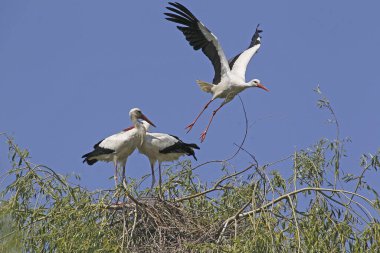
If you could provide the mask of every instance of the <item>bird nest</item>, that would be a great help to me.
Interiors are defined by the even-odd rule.
[[[193,209],[181,203],[165,201],[158,198],[144,198],[137,200],[133,198],[125,203],[119,203],[106,207],[114,212],[114,219],[113,224],[123,224],[122,244],[128,248],[133,252],[176,252],[199,244],[216,242],[221,229],[220,223],[210,223],[210,221],[204,213],[200,213],[196,208]]]

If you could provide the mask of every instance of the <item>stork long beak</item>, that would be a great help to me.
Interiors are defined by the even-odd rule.
[[[265,91],[269,92],[269,89],[268,89],[263,85],[260,83],[256,86],[258,87],[265,90]]]
[[[149,120],[144,114],[142,114],[141,119],[144,120],[154,127],[156,127],[156,125]]]

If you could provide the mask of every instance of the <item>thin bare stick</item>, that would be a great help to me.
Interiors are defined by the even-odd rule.
[[[234,177],[243,173],[250,169],[255,165],[252,164],[243,170],[224,177],[215,183],[213,187],[209,189],[199,193],[184,197],[175,199],[172,201],[176,202],[180,202],[186,200],[187,200],[201,196],[216,190],[222,190],[225,188],[222,188],[221,183],[230,178]]]
[[[288,196],[288,200],[290,204],[293,216],[293,218],[294,220],[297,233],[298,245],[297,253],[298,252],[300,252],[301,246],[300,230],[299,229],[298,220],[296,214],[295,208],[293,204],[292,200],[290,196]]]
[[[123,233],[122,237],[121,250],[125,249],[124,248],[125,237],[127,234],[127,230],[126,226],[127,226],[126,222],[125,207],[124,205],[123,208],[123,213],[122,211],[123,215]]]
[[[136,228],[137,220],[138,213],[137,212],[137,206],[135,206],[134,213],[134,219],[132,227],[130,234],[130,241],[129,239],[127,247],[129,247],[131,242],[132,242],[132,239],[135,228]]]

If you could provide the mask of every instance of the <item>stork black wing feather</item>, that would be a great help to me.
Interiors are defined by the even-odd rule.
[[[218,45],[215,45],[213,40],[210,38],[214,37],[210,31],[202,24],[200,22],[186,7],[179,3],[168,2],[173,7],[165,7],[174,13],[163,13],[167,16],[166,19],[172,22],[179,24],[184,26],[177,26],[178,29],[184,34],[186,39],[193,48],[195,50],[202,49],[202,52],[206,55],[213,65],[214,69],[214,74],[213,83],[217,84],[221,81],[222,72],[221,74],[222,66],[221,59],[218,53]],[[208,40],[207,36],[209,36]]]
[[[94,157],[101,155],[114,153],[115,151],[111,149],[105,148],[99,146],[100,144],[103,140],[101,140],[93,146],[94,150],[82,156],[83,159],[84,157],[83,163],[87,162],[90,165],[92,165],[98,161],[96,158],[95,160]],[[92,157],[93,159],[91,159]]]
[[[192,20],[192,17],[187,15],[187,14],[177,9],[170,7],[166,7],[167,9],[174,12],[175,13],[179,14],[179,15],[184,17],[190,20]]]
[[[259,29],[259,25],[257,25],[254,35],[252,37],[250,44],[247,49],[248,49],[256,45],[261,43],[260,38],[261,38],[260,34],[262,31],[263,30]],[[229,65],[232,70],[234,64],[236,61],[240,56],[243,52],[240,53],[231,59],[229,61]]]
[[[193,148],[199,149],[199,147],[195,144],[188,144],[183,142],[175,136],[172,136],[178,140],[175,144],[174,144],[159,151],[159,152],[163,154],[176,153],[181,153],[185,154],[189,156],[193,156],[196,161],[197,159]]]
[[[178,2],[172,3],[169,2],[169,5],[170,3],[173,7],[174,6],[180,10],[185,13],[190,17],[196,20],[198,20],[186,7],[179,3]]]
[[[190,21],[187,19],[183,17],[179,16],[175,14],[170,13],[166,13],[164,14],[168,16],[168,18],[165,18],[168,20],[173,22],[180,23],[184,25],[191,25],[191,21]]]

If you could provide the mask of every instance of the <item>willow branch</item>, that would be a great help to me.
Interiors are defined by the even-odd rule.
[[[180,198],[174,199],[174,202],[180,202],[186,200],[192,199],[209,193],[216,190],[222,190],[225,188],[221,188],[221,183],[228,179],[239,175],[245,172],[250,169],[255,165],[252,164],[243,170],[224,177],[215,183],[213,187],[209,189],[199,193],[184,197]]]
[[[294,195],[296,195],[303,192],[308,191],[324,192],[324,191],[336,193],[343,193],[347,194],[354,195],[364,200],[373,206],[374,202],[365,197],[364,196],[357,193],[345,190],[332,189],[328,188],[307,187],[305,188],[299,189],[289,193],[283,195],[265,204],[260,207],[250,211],[243,213],[242,213],[237,216],[232,216],[227,219],[224,223],[223,229],[222,230],[217,241],[219,243],[226,229],[230,222],[236,219],[245,217],[253,214],[258,213],[264,210],[270,206],[276,204],[276,203],[289,198]]]

